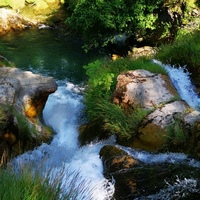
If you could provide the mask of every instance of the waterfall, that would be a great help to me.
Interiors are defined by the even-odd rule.
[[[157,60],[153,60],[153,62],[158,64],[164,67],[166,70],[170,78],[172,83],[177,90],[181,98],[187,102],[193,109],[199,109],[200,103],[200,99],[196,93],[195,94],[195,89],[192,83],[190,78],[190,74],[185,67],[182,67],[176,68],[170,65],[165,65],[160,62]]]
[[[27,163],[31,163],[31,166],[39,166],[43,171],[44,177],[49,171],[51,169],[50,173],[52,177],[52,181],[56,178],[57,174],[63,173],[61,179],[63,191],[67,193],[70,189],[76,191],[74,187],[81,188],[76,192],[80,193],[77,198],[79,200],[85,199],[86,200],[90,199],[95,200],[105,200],[110,199],[114,192],[114,184],[103,177],[103,168],[99,153],[100,149],[106,144],[110,144],[114,143],[115,139],[111,138],[103,142],[93,143],[80,147],[78,141],[78,128],[80,124],[79,115],[83,107],[82,102],[82,95],[78,92],[82,89],[70,83],[64,84],[59,84],[57,91],[49,96],[49,97],[43,112],[43,116],[45,123],[53,128],[56,133],[55,137],[49,145],[44,143],[39,147],[32,151],[27,152],[13,160],[13,165],[22,167]]]

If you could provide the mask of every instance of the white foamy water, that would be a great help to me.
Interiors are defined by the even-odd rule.
[[[43,170],[44,177],[51,170],[52,181],[58,177],[55,176],[62,173],[62,185],[63,191],[67,193],[68,191],[77,189],[75,187],[79,188],[77,200],[85,199],[86,200],[92,199],[97,200],[105,200],[110,199],[114,191],[114,184],[103,177],[103,168],[99,153],[100,149],[106,144],[110,144],[114,142],[114,138],[110,138],[109,140],[97,143],[89,144],[79,148],[78,137],[79,120],[77,119],[79,114],[82,109],[82,103],[81,105],[82,96],[78,93],[82,90],[70,83],[66,85],[59,86],[57,91],[49,96],[47,103],[43,112],[43,117],[46,124],[50,126],[55,130],[56,134],[50,145],[44,143],[44,144],[32,151],[25,153],[13,160],[13,165],[21,167],[27,163],[31,163],[31,166],[37,166]],[[84,189],[84,193],[80,191]],[[76,176],[78,173],[78,179]]]
[[[164,67],[166,70],[172,82],[172,83],[177,90],[181,98],[187,102],[193,109],[199,109],[200,105],[200,99],[196,93],[195,94],[195,89],[191,81],[190,77],[190,73],[183,67],[176,68],[172,66],[163,64],[159,61],[155,60],[152,61]]]

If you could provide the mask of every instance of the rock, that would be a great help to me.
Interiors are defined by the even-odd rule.
[[[125,73],[118,75],[117,80],[117,84],[116,89],[113,96],[114,96],[113,100],[115,104],[120,104],[126,107],[130,105],[137,106],[148,109],[159,107],[160,105],[169,101],[170,101],[177,96],[178,96],[177,92],[170,82],[169,78],[165,75],[155,74],[150,72],[146,70],[135,70],[133,71],[129,71]]]
[[[176,197],[178,193],[181,197],[183,195],[187,199],[191,199],[187,197],[189,197],[196,194],[199,198],[200,194],[199,187],[199,181],[197,181],[197,185],[191,189],[189,185],[188,186],[179,184],[179,180],[180,181],[186,180],[184,181],[190,180],[192,176],[194,179],[199,180],[200,176],[199,173],[199,169],[189,166],[182,164],[184,163],[178,164],[172,164],[166,163],[158,165],[159,164],[147,165],[140,165],[136,167],[129,170],[125,170],[121,169],[118,173],[111,173],[110,175],[115,181],[115,192],[113,196],[115,200],[122,200],[127,199],[125,200],[142,199],[149,199],[148,196],[155,194],[157,194],[155,199],[175,199],[169,197],[173,197],[171,193],[177,194],[173,196]],[[162,192],[160,191],[169,189],[170,187],[175,189],[171,191]],[[177,188],[175,187],[177,184]]]
[[[120,148],[116,146],[107,145],[101,148],[100,153],[99,153],[103,163],[104,169],[104,174],[106,178],[111,179],[115,182],[115,187],[114,200],[124,200],[122,199],[130,200],[140,198],[142,195],[143,199],[148,199],[147,196],[157,193],[163,189],[170,185],[177,184],[176,182],[177,176],[180,180],[185,179],[192,177],[198,180],[200,179],[199,169],[191,166],[186,165],[183,163],[172,164],[168,163],[158,164],[159,163],[147,164],[143,163],[139,161],[130,155]],[[180,187],[187,197],[188,193],[187,193]],[[190,192],[189,195],[196,194],[196,192]]]
[[[131,51],[128,52],[128,57],[131,58],[136,59],[143,56],[148,57],[152,57],[156,54],[157,50],[157,48],[148,46],[145,46],[143,47],[136,48],[135,46]]]
[[[130,169],[135,166],[139,164],[137,163],[140,163],[127,153],[121,149],[117,147],[109,145],[105,146],[100,150],[100,156],[103,162],[104,168],[104,173],[107,174],[114,173],[123,169]]]
[[[33,148],[42,141],[48,141],[52,139],[52,135],[48,129],[44,126],[40,120],[41,113],[50,94],[56,91],[57,87],[55,80],[51,77],[47,77],[40,75],[27,71],[23,71],[19,69],[15,68],[7,67],[0,67],[0,103],[1,107],[0,118],[0,147],[1,145],[0,158],[4,155],[5,160],[9,160],[10,155],[14,156],[18,155],[23,152],[25,148],[29,150]],[[17,111],[17,120],[13,114],[9,109],[8,109],[10,105],[14,111]],[[18,119],[21,121],[17,121]],[[34,130],[36,131],[29,131]]]
[[[1,90],[0,99],[0,103],[7,103],[12,104],[15,108],[17,110],[24,114],[31,119],[38,117],[41,113],[43,109],[49,94],[50,94],[56,91],[57,87],[55,80],[51,77],[46,77],[27,71],[23,71],[19,69],[15,68],[7,67],[2,67],[0,70],[0,92]]]
[[[138,131],[139,133],[138,138],[133,141],[134,142],[130,145],[135,148],[138,148],[142,146],[145,150],[149,150],[154,151],[161,150],[166,144],[168,142],[167,127],[175,123],[178,117],[180,117],[184,115],[189,108],[185,101],[173,101],[175,102],[168,103],[157,109],[147,116],[143,122],[142,121],[143,126],[140,127]]]
[[[9,31],[16,30],[22,30],[30,26],[32,26],[36,24],[32,21],[28,19],[22,17],[17,13],[13,10],[2,8],[0,8],[0,35],[3,35],[9,32]]]
[[[18,132],[18,128],[17,121],[13,114],[7,109],[1,105],[0,112],[0,166],[6,162],[10,161],[12,149],[13,145],[17,142],[19,137]]]
[[[199,146],[200,136],[200,126],[198,125],[200,121],[200,112],[192,110],[188,104],[183,100],[181,100],[177,92],[166,75],[157,74],[144,70],[133,70],[135,71],[130,71],[120,74],[117,78],[117,82],[116,89],[113,95],[113,102],[116,104],[122,105],[127,113],[131,112],[131,108],[137,108],[151,111],[140,123],[134,130],[134,137],[127,142],[123,141],[118,137],[116,142],[134,148],[138,148],[151,151],[160,151],[169,150],[180,152],[178,151],[189,153],[198,157],[200,150]]]

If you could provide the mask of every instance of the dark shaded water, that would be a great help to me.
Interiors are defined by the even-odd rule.
[[[105,53],[101,52],[98,50],[90,52],[86,54],[82,48],[82,41],[75,36],[70,35],[65,32],[61,30],[55,29],[29,29],[24,31],[16,33],[11,33],[4,36],[0,37],[0,55],[4,56],[10,61],[18,68],[25,70],[29,70],[35,72],[51,76],[58,80],[68,80],[73,82],[78,83],[86,79],[84,68],[82,66],[87,64],[93,60],[95,60],[101,57],[106,57]]]

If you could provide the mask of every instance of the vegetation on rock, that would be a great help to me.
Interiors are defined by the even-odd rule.
[[[89,120],[99,122],[103,125],[104,130],[117,135],[120,139],[125,140],[129,139],[135,136],[137,132],[137,128],[142,120],[151,110],[144,110],[137,107],[133,107],[127,112],[119,105],[114,104],[112,101],[112,96],[115,89],[118,74],[125,71],[139,69],[146,69],[150,71],[159,73],[166,74],[166,71],[160,66],[152,62],[150,59],[142,58],[136,60],[132,60],[127,58],[123,58],[117,60],[113,62],[107,62],[99,60],[84,67],[89,78],[88,81],[88,85],[85,94],[85,98],[86,112]]]

